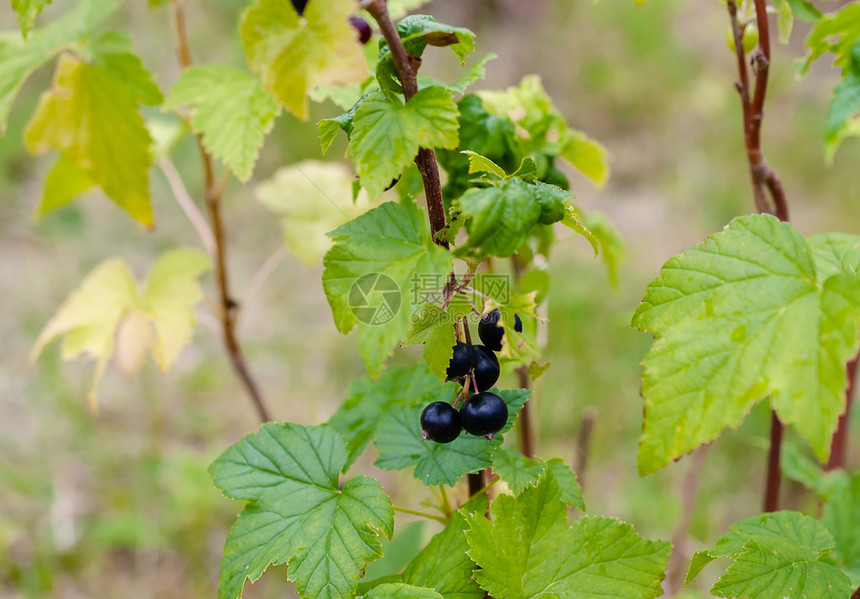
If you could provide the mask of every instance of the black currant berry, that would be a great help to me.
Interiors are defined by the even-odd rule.
[[[453,354],[446,371],[447,381],[461,380],[471,372],[476,367],[477,354],[472,346],[466,344],[461,342],[457,342],[453,349]]]
[[[495,384],[499,377],[500,373],[500,366],[497,358],[493,352],[485,346],[481,345],[473,346],[475,354],[475,365],[474,370],[475,382],[477,386],[477,391],[481,392],[489,389]]]
[[[518,314],[514,314],[514,330],[519,333],[522,333],[523,329],[523,324]]]
[[[490,439],[505,426],[508,416],[508,409],[506,404],[498,395],[488,392],[482,392],[471,396],[463,405],[460,410],[460,415],[463,429],[472,435],[485,437]]]
[[[500,310],[496,309],[482,317],[478,327],[478,333],[481,340],[487,348],[493,351],[500,351],[502,348],[502,339],[504,334],[504,330],[498,323],[500,316]]]
[[[349,21],[358,34],[358,39],[361,44],[366,44],[370,39],[372,34],[370,26],[364,19],[356,16],[350,16]]]
[[[461,420],[460,413],[449,403],[442,401],[437,401],[426,406],[422,412],[420,419],[423,440],[432,440],[438,443],[448,443],[454,441],[461,433]]]
[[[299,16],[302,16],[307,4],[309,0],[291,0],[294,8]]]

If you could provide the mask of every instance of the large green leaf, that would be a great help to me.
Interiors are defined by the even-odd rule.
[[[586,510],[581,487],[578,482],[576,474],[560,458],[555,458],[547,462],[528,458],[515,449],[497,448],[492,457],[493,462],[492,468],[502,481],[506,483],[515,496],[519,496],[526,490],[536,485],[544,478],[549,470],[561,492],[560,498],[563,503]]]
[[[826,458],[839,415],[844,410],[845,364],[856,352],[858,321],[860,317],[860,280],[854,275],[838,274],[819,284],[813,254],[805,239],[791,226],[765,214],[737,218],[723,231],[669,260],[648,290],[632,321],[635,327],[654,332],[655,341],[645,359],[642,392],[645,399],[645,415],[638,462],[640,474],[651,473],[699,445],[715,439],[724,428],[737,426],[754,403],[769,394],[780,420],[795,427],[822,460]]]
[[[84,0],[76,3],[72,10],[62,18],[43,28],[34,31],[28,40],[23,40],[19,32],[0,32],[0,133],[5,133],[8,116],[15,98],[20,89],[29,76],[39,67],[52,59],[65,47],[83,37],[108,16],[116,7],[116,0]],[[18,9],[22,31],[26,32],[45,2],[41,0],[13,0],[13,8]]]
[[[160,94],[137,59],[122,52],[120,56],[102,55],[90,63],[65,53],[58,62],[53,88],[43,94],[36,112],[25,131],[25,142],[30,152],[40,155],[54,149],[60,152],[66,168],[75,168],[81,172],[80,176],[100,186],[107,196],[148,228],[153,226],[148,181],[148,170],[152,160],[150,148],[152,142],[138,109],[138,103],[160,100]],[[58,204],[54,195],[45,195],[45,201],[53,205]],[[148,79],[151,85],[140,85]]]
[[[761,599],[802,599],[812,597],[827,599],[846,599],[851,593],[848,578],[827,562],[828,553],[834,546],[834,540],[822,524],[811,517],[795,512],[784,511],[756,516],[734,524],[729,533],[716,542],[714,549],[697,552],[693,558],[687,577],[687,584],[696,577],[705,565],[719,557],[729,557],[734,562],[712,588],[711,593],[717,597]]]
[[[453,100],[453,93],[445,88],[431,87],[421,90],[405,104],[396,96],[387,96],[380,92],[374,92],[362,100],[354,115],[351,134],[347,152],[354,160],[356,169],[362,184],[371,196],[375,197],[390,185],[414,159],[420,147],[431,148],[455,148],[458,143],[457,107]]]
[[[290,3],[279,0],[258,0],[243,14],[241,25],[242,38],[251,70],[259,73],[265,86],[285,108],[304,121],[308,115],[307,93],[317,85],[343,86],[362,82],[368,74],[362,47],[356,40],[354,32],[347,19],[357,9],[354,0],[315,0],[309,4],[300,18]]]
[[[393,510],[389,499],[375,480],[363,476],[350,479],[339,489],[338,474],[347,460],[346,447],[337,432],[329,427],[306,427],[288,423],[267,423],[256,433],[248,435],[224,452],[211,466],[210,473],[214,482],[227,497],[249,501],[228,535],[221,567],[218,599],[235,599],[241,596],[245,582],[257,580],[270,564],[289,564],[289,578],[295,582],[300,595],[309,599],[344,599],[353,597],[365,564],[381,556],[380,532],[391,538],[393,527]]]
[[[209,64],[186,69],[172,88],[164,106],[167,110],[184,104],[191,107],[191,128],[200,135],[204,145],[211,154],[220,160],[242,181],[247,181],[251,175],[266,135],[270,132],[280,109],[255,75],[230,65]]]
[[[447,599],[483,599],[485,595],[473,578],[472,573],[476,566],[467,554],[468,546],[464,532],[467,528],[466,513],[486,514],[488,507],[487,494],[481,494],[468,502],[453,515],[443,531],[434,536],[424,549],[412,560],[403,573],[402,580],[406,583],[435,589]]]
[[[371,375],[378,376],[387,358],[408,332],[414,315],[423,305],[413,300],[411,292],[416,276],[437,277],[444,281],[453,266],[450,253],[432,242],[425,214],[413,202],[406,200],[400,203],[388,202],[345,224],[329,234],[335,242],[324,258],[323,286],[338,329],[345,334],[358,325],[360,349],[365,364]],[[354,311],[357,294],[367,298],[361,310],[373,312],[359,320]],[[370,290],[360,287],[367,282],[371,284]],[[354,303],[350,307],[351,292]]]
[[[584,517],[571,526],[566,522],[566,507],[561,498],[561,491],[550,473],[535,487],[527,488],[517,499],[507,495],[500,496],[492,505],[492,521],[481,514],[466,515],[470,528],[466,533],[470,549],[469,554],[481,569],[475,572],[476,581],[492,596],[503,599],[581,597],[585,598],[650,599],[662,594],[661,584],[670,552],[670,543],[663,541],[649,541],[637,535],[631,526],[610,518]]]
[[[345,402],[331,418],[330,422],[341,434],[346,442],[349,458],[345,465],[345,469],[360,455],[375,437],[380,420],[391,407],[396,404],[422,405],[436,400],[440,397],[451,393],[451,387],[440,382],[422,363],[409,368],[399,367],[386,368],[377,381],[368,376],[357,379],[351,385]]]
[[[531,394],[529,390],[494,390],[508,405],[508,423],[492,441],[463,433],[453,442],[444,444],[422,440],[420,421],[420,416],[424,407],[422,403],[390,405],[379,421],[374,446],[380,455],[376,462],[377,467],[388,470],[401,470],[415,466],[414,477],[429,486],[440,484],[453,486],[464,473],[475,472],[492,464],[492,453],[501,444],[502,434],[511,428],[518,412]],[[449,390],[448,396],[435,396],[432,400],[453,401],[455,390]]]

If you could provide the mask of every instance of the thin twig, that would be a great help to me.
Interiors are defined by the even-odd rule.
[[[447,524],[448,520],[446,518],[432,514],[427,513],[414,510],[397,506],[392,506],[394,511],[408,514],[425,518],[437,521],[443,524]]]
[[[575,471],[581,488],[585,491],[586,483],[586,468],[588,464],[592,434],[596,421],[598,412],[594,406],[588,406],[583,410],[581,422],[577,438],[577,442],[575,460]]]
[[[180,175],[172,161],[167,158],[162,158],[159,162],[159,166],[162,171],[174,197],[196,231],[207,253],[213,258],[215,254],[215,243],[213,234],[205,218],[188,192]]]
[[[226,261],[226,242],[220,206],[228,178],[216,179],[213,159],[203,146],[201,138],[197,135],[197,142],[203,165],[205,186],[205,203],[214,241],[214,269],[219,298],[219,318],[221,322],[223,341],[233,368],[246,390],[261,421],[266,422],[272,420],[257,385],[249,370],[241,347],[237,339],[235,331],[237,304],[231,297]],[[181,0],[172,0],[171,4],[173,11],[178,58],[182,69],[190,68],[192,61],[185,23],[184,10]]]
[[[763,507],[764,512],[773,512],[779,510],[779,500],[781,479],[780,464],[781,447],[783,438],[784,426],[779,419],[775,411],[771,411],[770,446],[768,456],[766,480],[765,493]]]
[[[532,410],[531,405],[534,398],[530,398],[523,406],[519,413],[517,423],[519,434],[519,440],[520,450],[522,454],[529,458],[535,457],[535,442],[531,420]],[[522,389],[529,389],[531,385],[526,366],[519,366],[516,371],[518,379],[518,386]]]
[[[417,71],[421,63],[420,58],[408,55],[388,11],[387,0],[361,0],[360,4],[376,21],[389,47],[396,71],[407,103],[418,92]],[[443,247],[448,247],[448,242],[438,238],[437,234],[447,226],[437,160],[434,151],[428,148],[420,148],[415,159],[415,163],[422,177],[424,187],[432,238],[435,243]]]

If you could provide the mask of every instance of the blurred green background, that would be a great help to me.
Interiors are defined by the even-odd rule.
[[[44,67],[27,84],[13,109],[9,129],[0,142],[0,477],[0,598],[213,598],[225,533],[241,506],[222,498],[207,478],[206,467],[224,448],[258,426],[254,412],[230,371],[213,316],[201,309],[197,336],[171,372],[161,376],[151,362],[131,384],[110,368],[102,386],[99,414],[91,414],[85,401],[93,364],[61,363],[56,344],[32,367],[26,357],[41,328],[87,272],[107,256],[122,256],[141,275],[163,250],[200,244],[157,169],[151,181],[158,230],[148,234],[105,199],[92,195],[35,223],[32,217],[51,158],[32,159],[24,151],[20,136],[52,74]],[[636,444],[641,423],[640,364],[651,338],[629,328],[629,320],[646,286],[666,259],[753,209],[741,133],[740,107],[734,89],[735,63],[723,40],[728,18],[718,0],[654,0],[638,8],[632,1],[536,0],[440,0],[422,9],[444,22],[469,27],[478,34],[478,55],[497,53],[479,89],[513,86],[526,74],[537,73],[569,123],[603,142],[611,153],[612,178],[602,190],[568,170],[580,207],[605,211],[623,234],[629,249],[618,292],[612,292],[604,270],[581,239],[561,229],[551,260],[547,359],[554,365],[536,386],[538,455],[575,461],[582,450],[575,445],[584,409],[594,407],[597,418],[585,470],[585,492],[590,512],[630,520],[644,536],[670,538],[680,510],[680,487],[689,459],[642,480],[635,474]],[[350,382],[364,373],[355,338],[337,334],[320,285],[321,265],[309,269],[289,254],[245,308],[239,329],[252,367],[277,418],[310,425],[324,422],[344,399]],[[795,81],[793,61],[802,54],[806,25],[797,23],[789,45],[776,44],[763,135],[765,154],[784,180],[794,224],[806,235],[830,230],[860,234],[860,141],[848,140],[828,168],[822,155],[826,104],[838,74],[822,59],[805,80]],[[282,165],[320,156],[315,121],[340,111],[326,103],[305,124],[283,115],[266,144],[251,185],[231,185],[224,205],[233,288],[241,299],[259,265],[282,245],[279,224],[253,197],[254,182],[266,180]],[[765,404],[756,407],[739,431],[727,433],[708,453],[691,529],[690,553],[719,537],[734,520],[759,512],[768,418]],[[240,0],[188,0],[187,8],[194,59],[244,63],[235,23],[246,3]],[[169,11],[129,1],[111,23],[130,32],[145,63],[165,90],[177,79]],[[417,506],[432,494],[406,474],[380,472],[367,454],[356,467],[378,477],[397,505]],[[195,145],[187,138],[173,156],[193,196],[200,196],[202,178]],[[246,590],[246,597],[292,597],[284,568],[275,568]],[[425,71],[451,80],[456,66],[448,53],[427,51]],[[817,502],[795,485],[785,483],[784,506],[816,513]],[[42,15],[42,24],[66,10],[69,3],[56,2]],[[16,27],[12,10],[3,8],[0,23],[5,31]],[[702,578],[702,588],[719,573],[712,567]],[[214,296],[211,274],[203,281],[210,297]],[[404,353],[396,362],[412,363],[417,357]]]

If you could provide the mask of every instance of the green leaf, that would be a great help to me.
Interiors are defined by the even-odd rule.
[[[847,136],[853,133],[852,123],[860,116],[860,63],[848,72],[834,89],[833,95],[828,110],[825,128],[825,139],[828,154],[831,159],[842,140]]]
[[[815,23],[822,17],[822,13],[810,2],[806,0],[785,0],[787,4],[791,7],[793,17],[799,20],[809,23]]]
[[[491,53],[485,56],[472,66],[452,85],[447,87],[456,93],[463,94],[467,88],[478,81],[485,79],[486,75],[486,71],[485,66],[488,62],[497,58],[496,54]]]
[[[379,195],[412,162],[420,147],[431,148],[455,148],[458,143],[457,107],[453,100],[453,93],[441,87],[423,88],[404,105],[398,97],[388,97],[380,92],[373,93],[362,100],[354,116],[347,154],[353,157],[358,175],[371,197]]]
[[[860,584],[860,538],[857,533],[860,528],[860,474],[855,474],[848,481],[844,481],[832,495],[824,507],[821,518],[821,522],[833,536],[835,543],[832,554],[839,566],[844,569],[852,577],[854,586]]]
[[[147,95],[133,94],[124,79],[117,78],[120,71],[105,68],[97,62],[88,64],[66,53],[58,63],[53,88],[43,94],[35,114],[25,129],[24,137],[28,150],[34,154],[43,154],[51,150],[59,151],[66,162],[81,171],[132,217],[148,227],[153,226],[148,183],[148,169],[152,162],[151,139],[138,110],[138,102],[150,99]],[[141,76],[132,61],[121,61],[133,81]]]
[[[456,337],[453,325],[456,320],[464,315],[462,311],[458,309],[460,305],[469,305],[468,303],[458,302],[456,296],[453,301],[449,303],[448,309],[444,311],[438,306],[426,302],[421,311],[413,316],[412,326],[406,339],[402,342],[402,346],[422,345],[423,358],[433,374],[442,380],[446,379],[446,371],[453,353],[452,349],[456,342]]]
[[[393,527],[393,510],[389,499],[375,480],[362,476],[347,480],[339,491],[338,474],[348,458],[346,448],[338,433],[330,427],[306,427],[288,423],[269,423],[262,426],[259,432],[246,436],[223,453],[210,467],[211,478],[227,497],[249,501],[228,535],[221,570],[218,599],[240,598],[246,580],[256,581],[270,564],[289,564],[289,578],[295,582],[300,596],[318,599],[344,599],[353,597],[365,563],[381,556],[379,532],[391,538]]]
[[[560,489],[561,494],[560,498],[562,502],[569,506],[573,506],[585,511],[586,507],[582,493],[582,489],[578,481],[576,473],[566,464],[559,458],[554,458],[545,463],[547,470],[551,472]]]
[[[440,484],[453,486],[464,473],[475,472],[492,464],[491,454],[501,443],[503,433],[510,429],[517,414],[531,394],[529,390],[494,390],[508,405],[508,423],[492,441],[466,434],[462,435],[453,442],[445,444],[421,440],[420,415],[424,407],[423,403],[393,405],[389,407],[379,421],[374,447],[380,453],[375,465],[386,470],[400,470],[415,466],[414,477],[429,486]],[[449,388],[449,401],[453,401],[456,391]],[[445,396],[441,395],[432,399],[445,400]]]
[[[368,594],[364,596],[364,599],[447,599],[433,589],[419,587],[407,584],[397,583],[385,583],[374,587]]]
[[[809,237],[807,241],[812,249],[819,283],[823,283],[830,276],[841,274],[856,276],[860,270],[860,236],[838,233],[826,233]]]
[[[36,217],[40,218],[50,212],[60,208],[70,203],[78,196],[93,186],[93,182],[86,171],[80,169],[61,155],[46,177],[42,199],[35,213]]]
[[[566,506],[561,500],[561,492],[551,474],[538,485],[527,489],[518,498],[502,495],[492,505],[492,521],[479,514],[466,515],[470,528],[465,534],[470,547],[469,554],[481,569],[475,572],[476,581],[492,596],[507,599],[523,599],[535,597],[597,597],[625,599],[654,598],[662,593],[661,586],[671,547],[666,541],[649,541],[638,536],[629,525],[609,518],[583,517],[570,527],[566,521]]]
[[[845,482],[846,478],[845,472],[841,470],[823,471],[821,464],[812,457],[803,452],[795,445],[791,443],[783,443],[780,462],[780,470],[785,478],[798,482],[816,493],[822,501],[827,502]]]
[[[800,599],[804,597],[843,598],[850,594],[846,577],[825,561],[835,542],[823,525],[811,517],[796,512],[782,511],[760,515],[735,523],[727,534],[717,541],[713,549],[698,552],[694,557],[686,579],[689,584],[709,562],[719,557],[730,557],[734,562],[711,590],[712,594],[723,597],[778,599],[785,597]]]
[[[150,317],[155,328],[156,340],[152,350],[154,359],[163,372],[168,370],[178,357],[181,351],[192,339],[195,323],[193,306],[205,297],[197,279],[211,268],[208,256],[201,251],[184,248],[179,248],[166,253],[152,266],[147,276],[142,297],[141,310]]]
[[[210,153],[223,162],[243,183],[250,178],[266,135],[270,133],[280,109],[255,75],[230,65],[208,64],[186,69],[172,88],[163,108],[168,110],[185,104],[191,107],[191,126],[193,131],[201,136],[203,144]]]
[[[526,488],[536,485],[545,474],[545,467],[543,463],[530,459],[515,449],[499,448],[493,453],[493,470],[508,486],[515,496],[519,496]]]
[[[355,33],[348,21],[355,9],[354,0],[316,0],[308,5],[301,18],[291,5],[280,0],[257,0],[242,16],[240,28],[249,64],[252,70],[260,74],[264,85],[287,110],[303,120],[308,116],[307,94],[315,85],[344,86],[362,82],[368,76],[366,63],[361,45],[355,42]]]
[[[507,176],[504,170],[488,158],[469,150],[465,150],[460,152],[468,157],[469,161],[469,172],[470,174],[474,173],[485,172],[495,175],[501,179],[503,179]]]
[[[339,163],[305,160],[280,169],[271,178],[256,185],[255,196],[265,207],[282,216],[281,224],[284,241],[293,253],[309,267],[318,265],[332,244],[327,232],[362,214],[372,207],[366,193],[360,193],[356,201],[352,200],[352,184],[354,177],[349,168]]]
[[[605,147],[594,139],[583,132],[573,129],[567,129],[562,136],[560,155],[584,175],[590,179],[598,186],[604,185],[609,176],[609,169],[608,162],[609,154]]]
[[[369,374],[378,376],[388,356],[409,331],[413,315],[421,309],[422,303],[411,301],[410,292],[416,275],[446,277],[452,268],[451,253],[432,242],[425,214],[411,200],[398,203],[388,202],[345,224],[329,234],[335,243],[324,258],[323,286],[338,329],[345,335],[358,324],[360,350]],[[350,303],[351,292],[354,298],[364,298],[360,313],[364,322],[360,322]],[[368,293],[354,286],[366,281],[374,282],[379,288],[370,289]],[[363,276],[382,274],[388,279],[376,278],[360,280]]]
[[[412,560],[403,573],[403,582],[424,587],[433,588],[447,599],[483,599],[484,593],[471,576],[476,564],[467,556],[468,546],[464,532],[467,528],[466,513],[486,514],[488,507],[486,493],[472,499],[453,515],[443,531],[434,536],[425,548]]]
[[[794,18],[791,6],[786,0],[779,0],[775,3],[777,4],[778,18],[778,33],[780,43],[787,44],[789,41],[793,27]]]
[[[51,3],[51,0],[11,0],[12,9],[18,14],[18,20],[22,35],[26,38],[28,34],[33,27],[36,19],[39,16],[46,5]]]
[[[860,37],[860,5],[852,4],[846,4],[837,12],[825,15],[819,19],[807,38],[806,44],[810,51],[799,66],[799,74],[806,74],[812,62],[828,51],[835,55],[834,63],[843,68],[843,75],[853,64],[852,49]]]
[[[715,439],[724,428],[737,426],[754,403],[768,394],[782,422],[793,425],[823,461],[827,456],[830,440],[844,406],[845,364],[857,351],[857,324],[860,317],[860,280],[853,276],[835,275],[819,286],[812,251],[804,239],[792,226],[765,214],[738,218],[703,243],[670,259],[649,288],[633,319],[634,327],[654,332],[655,342],[646,357],[642,391],[645,401],[645,419],[638,460],[640,474],[651,473],[699,445]]]
[[[518,178],[505,180],[496,186],[485,188],[471,188],[454,202],[453,209],[466,219],[466,228],[469,234],[467,242],[457,248],[455,254],[460,257],[482,259],[488,256],[508,257],[520,248],[535,224],[549,224],[563,220],[570,213],[569,202],[573,195],[554,186],[541,183],[530,184]]]
[[[62,18],[43,28],[35,30],[26,42],[17,32],[8,32],[0,33],[0,134],[5,133],[8,117],[14,100],[24,83],[35,70],[52,59],[69,44],[83,37],[114,11],[117,6],[115,0],[84,0],[75,4],[74,8]],[[29,16],[32,9],[45,4],[42,0],[13,0],[13,5],[19,13],[19,22],[25,32],[25,22],[32,24]]]
[[[354,381],[351,385],[345,402],[330,419],[330,424],[335,427],[344,438],[349,456],[343,468],[347,469],[366,448],[376,435],[380,419],[392,405],[403,403],[411,405],[423,405],[451,392],[451,387],[441,382],[421,363],[410,368],[396,367],[387,368],[377,380],[365,376]]]

